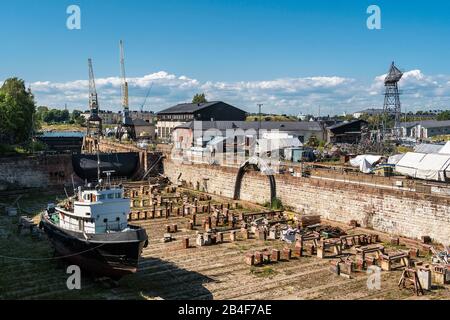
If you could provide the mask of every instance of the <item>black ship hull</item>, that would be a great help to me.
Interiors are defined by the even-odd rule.
[[[54,224],[43,214],[41,218],[41,222],[40,227],[43,228],[56,252],[67,261],[78,266],[83,270],[95,276],[104,276],[117,279],[137,271],[139,259],[143,249],[148,243],[148,238],[145,229],[131,226],[132,231],[112,233],[99,235],[88,235],[78,232],[62,229]]]
[[[120,177],[131,178],[139,168],[139,154],[131,152],[129,153],[102,153],[97,156],[100,158],[100,168],[101,172],[112,171],[111,177]],[[98,171],[98,159],[96,154],[72,154],[72,163],[74,170],[78,177],[89,180],[97,179]]]

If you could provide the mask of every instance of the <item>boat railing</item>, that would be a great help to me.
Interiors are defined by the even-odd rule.
[[[108,184],[119,186],[117,185],[120,185],[129,182],[129,180],[127,177],[117,176],[118,177],[114,176],[115,177],[110,177],[108,181],[107,180]],[[88,181],[94,186],[98,185],[99,184],[99,180],[97,179],[92,179]],[[102,177],[102,182],[105,183],[105,181]]]

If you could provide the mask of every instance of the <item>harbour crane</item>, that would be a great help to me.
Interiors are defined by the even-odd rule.
[[[122,93],[122,101],[123,115],[122,122],[118,129],[118,138],[121,140],[122,134],[126,132],[131,139],[135,139],[135,132],[132,119],[131,120],[129,109],[129,100],[128,87],[128,83],[126,79],[125,67],[124,50],[123,42],[124,41],[120,40],[120,59],[121,77],[122,83],[121,87]]]
[[[147,100],[150,94],[153,87],[153,81],[150,86],[148,91],[147,92],[146,96],[143,103],[140,108],[140,112],[143,113],[143,110]]]
[[[89,80],[89,103],[90,115],[87,122],[87,135],[102,135],[102,120],[99,115],[99,108],[98,97],[96,89],[94,73],[93,68],[92,59],[88,58]]]

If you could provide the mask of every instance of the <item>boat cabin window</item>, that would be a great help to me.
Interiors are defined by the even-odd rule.
[[[88,194],[84,194],[83,197],[84,200],[89,201],[90,199],[90,195]]]
[[[113,193],[109,193],[111,194],[108,194],[108,199],[113,199],[114,198],[114,194]]]
[[[101,195],[98,195],[98,199],[101,200],[103,200],[107,197],[103,194],[99,194]]]
[[[105,223],[109,222],[108,221],[108,219],[106,218],[102,221]]]
[[[121,198],[121,193],[116,193],[115,196],[116,194],[116,198],[119,198],[117,199]]]

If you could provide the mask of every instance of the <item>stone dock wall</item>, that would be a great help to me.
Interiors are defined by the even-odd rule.
[[[31,157],[14,157],[0,158],[0,190],[10,189],[31,188],[37,188],[58,187],[67,184],[71,184],[71,177],[73,173],[72,159],[70,154],[63,154],[59,155],[50,155]]]
[[[374,185],[366,182],[360,183],[351,183],[335,179],[319,177],[295,177],[289,174],[275,175],[277,196],[284,205],[292,207],[296,211],[307,214],[320,214],[323,218],[335,221],[347,223],[351,220],[356,220],[363,226],[392,234],[417,239],[426,234],[439,243],[450,244],[450,196],[446,195],[441,192],[434,194],[390,186]],[[164,172],[174,183],[184,181],[193,188],[228,197],[233,197],[238,168],[213,166],[202,164],[183,164],[167,159],[164,163]],[[270,200],[270,189],[268,177],[256,172],[247,172],[242,180],[241,199],[262,204]]]

